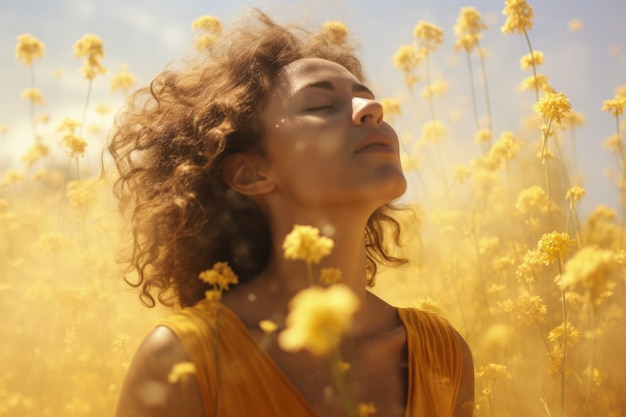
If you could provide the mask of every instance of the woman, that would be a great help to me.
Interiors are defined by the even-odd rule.
[[[469,348],[455,330],[438,316],[410,309],[395,309],[366,290],[374,281],[378,264],[399,264],[405,261],[388,254],[386,233],[392,230],[397,245],[400,225],[393,219],[391,202],[403,194],[407,185],[401,168],[397,134],[383,119],[382,107],[364,83],[363,73],[352,48],[334,37],[277,25],[259,11],[255,16],[221,34],[204,56],[180,69],[165,70],[148,87],[136,93],[119,119],[109,147],[121,176],[115,187],[123,209],[130,215],[134,243],[129,261],[137,272],[144,303],[175,303],[185,308],[154,329],[141,344],[130,367],[118,404],[117,416],[342,416],[357,413],[346,409],[326,359],[307,352],[287,352],[259,329],[259,321],[271,318],[281,329],[293,296],[310,285],[301,262],[284,258],[282,241],[296,224],[311,225],[333,236],[334,248],[315,268],[333,267],[342,270],[342,283],[350,287],[360,301],[351,329],[340,345],[350,364],[348,374],[357,403],[374,405],[379,416],[471,416],[473,395],[473,367]],[[228,262],[241,282],[224,294],[219,305],[204,299],[207,286],[197,276],[216,262]],[[193,362],[196,372],[184,383],[171,383],[167,380],[176,364]]]

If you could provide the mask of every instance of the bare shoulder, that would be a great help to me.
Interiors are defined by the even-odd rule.
[[[455,407],[454,417],[469,417],[473,416],[474,406],[474,368],[473,359],[470,347],[462,336],[457,332],[458,337],[461,345],[461,349],[463,357],[463,363],[461,379]]]
[[[202,404],[196,378],[191,376],[186,382],[170,383],[168,377],[174,365],[181,362],[190,361],[180,341],[171,330],[166,327],[161,326],[156,328],[147,335],[138,348],[128,370],[120,395],[116,413],[117,417],[169,416],[183,414],[191,416],[202,416]]]

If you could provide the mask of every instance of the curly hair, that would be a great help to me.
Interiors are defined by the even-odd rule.
[[[353,47],[302,28],[280,26],[257,9],[254,17],[221,33],[215,43],[179,68],[171,65],[153,79],[150,85],[136,91],[116,118],[108,148],[119,174],[113,187],[121,212],[128,220],[129,245],[121,261],[128,265],[127,272],[136,271],[136,278],[125,277],[127,284],[140,289],[140,298],[146,306],[153,307],[157,300],[164,305],[192,306],[202,299],[207,288],[197,275],[219,261],[227,261],[242,282],[263,271],[269,261],[271,242],[267,221],[251,199],[230,189],[221,178],[225,155],[252,152],[264,155],[262,139],[264,134],[259,115],[266,105],[272,82],[283,67],[301,58],[316,57],[340,64],[361,81],[364,77]],[[368,220],[364,237],[367,253],[368,284],[373,286],[378,264],[401,264],[406,260],[390,255],[384,235],[390,231],[396,246],[400,239],[400,225],[392,216],[393,206],[387,205],[378,209]]]

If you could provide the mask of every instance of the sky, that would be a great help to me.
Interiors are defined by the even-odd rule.
[[[369,81],[377,96],[407,98],[400,72],[393,67],[391,58],[400,45],[411,43],[413,27],[423,19],[439,26],[446,32],[445,44],[432,55],[433,81],[447,81],[454,92],[443,105],[460,119],[452,129],[456,134],[456,142],[446,144],[450,152],[472,145],[474,131],[468,98],[469,90],[465,57],[453,51],[453,28],[461,6],[475,6],[489,27],[484,34],[482,45],[487,51],[486,66],[494,119],[494,134],[519,129],[522,108],[532,103],[533,95],[519,92],[515,87],[529,74],[519,68],[519,58],[529,52],[523,36],[501,34],[500,27],[506,18],[501,14],[504,2],[499,0],[389,0],[385,1],[351,0],[287,1],[233,0],[0,0],[0,124],[9,124],[9,131],[0,135],[0,175],[9,166],[20,166],[19,158],[33,142],[28,102],[19,98],[20,92],[32,85],[29,70],[16,60],[14,53],[17,35],[31,33],[45,44],[46,56],[34,64],[35,85],[44,93],[47,104],[36,111],[49,113],[51,117],[49,132],[44,131],[50,144],[60,141],[54,137],[54,128],[65,116],[80,119],[89,87],[77,70],[82,61],[73,56],[72,45],[86,33],[95,33],[103,40],[106,57],[103,62],[110,74],[95,79],[90,99],[91,106],[105,102],[117,109],[123,102],[122,94],[108,92],[110,77],[124,64],[137,77],[139,85],[146,84],[171,61],[188,55],[194,42],[190,22],[202,15],[214,15],[226,23],[249,7],[259,7],[279,21],[318,25],[329,19],[345,22],[361,46],[360,53]],[[613,97],[617,86],[626,84],[626,0],[530,0],[536,15],[530,37],[534,48],[544,52],[547,61],[539,70],[551,78],[552,86],[568,95],[574,109],[585,116],[587,122],[576,134],[577,158],[587,193],[588,208],[601,202],[615,207],[618,201],[615,187],[605,176],[606,167],[618,167],[612,156],[600,144],[615,131],[615,121],[601,109],[603,101]],[[585,27],[581,30],[573,32],[568,25],[572,19],[580,19]],[[411,122],[405,119],[398,130],[411,129]],[[100,121],[106,126],[111,120],[104,118]],[[53,76],[60,68],[63,76]]]

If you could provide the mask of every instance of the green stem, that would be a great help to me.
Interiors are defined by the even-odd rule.
[[[493,136],[492,115],[490,97],[488,85],[488,80],[486,72],[486,68],[483,55],[479,54],[480,61],[481,65],[482,77],[484,83],[485,97],[485,101],[487,109],[488,121],[488,128]],[[488,143],[489,147],[491,146],[491,138]],[[477,42],[477,48],[479,45]]]
[[[477,130],[480,129],[480,125],[478,115],[476,96],[475,92],[473,71],[471,61],[471,57],[469,51],[466,51],[467,62],[469,75],[470,79],[470,86],[473,106],[473,113]]]
[[[619,250],[622,250],[623,246],[624,234],[624,230],[626,219],[626,162],[625,157],[624,150],[622,146],[620,129],[619,116],[620,115],[616,114],[616,125],[617,143],[618,149],[621,165],[622,173],[621,180],[619,186],[621,197],[620,202],[621,210],[620,233],[619,246]]]
[[[306,267],[309,284],[311,286],[313,286],[314,282],[313,276],[312,263],[310,260],[307,260],[306,263]]]
[[[587,380],[585,396],[586,411],[589,412],[590,400],[591,387],[593,379],[594,370],[595,348],[595,334],[596,330],[595,323],[595,311],[594,306],[589,306],[590,322],[591,334],[590,347],[588,367],[589,372]]]
[[[78,136],[82,136],[83,127],[85,123],[86,119],[87,111],[89,103],[92,90],[93,80],[94,79],[90,79],[89,81],[87,94],[84,107],[80,125],[79,128]]]
[[[561,404],[560,411],[562,417],[564,416],[565,394],[565,382],[566,366],[567,344],[567,334],[568,330],[567,321],[567,314],[565,292],[562,288],[561,291],[562,310],[563,320],[562,354],[561,363],[561,396],[560,400]],[[562,275],[561,260],[559,255],[557,258],[557,263],[559,271],[559,277],[563,276]]]
[[[35,104],[33,100],[30,100],[30,119],[32,130],[34,141],[37,142],[39,141],[36,130],[35,117]],[[30,70],[31,88],[34,88],[35,86],[34,63],[30,65]]]
[[[526,30],[524,28],[524,34],[531,56],[531,60],[532,64],[533,74],[535,82],[534,85],[535,85],[536,101],[539,101],[539,87],[537,83],[537,75],[536,66],[534,58],[533,49],[528,35]]]
[[[332,351],[329,357],[329,364],[331,369],[331,373],[340,396],[345,407],[346,407],[347,415],[351,417],[356,416],[357,408],[352,387],[346,379],[344,373],[339,368],[339,364],[342,362],[341,358],[341,354],[339,350],[339,346],[336,346]]]
[[[546,185],[546,192],[549,201],[550,199],[551,192],[550,189],[550,182],[549,163],[549,159],[547,155],[546,156],[547,151],[548,137],[550,131],[552,120],[552,118],[548,120],[545,128],[542,128],[542,145],[540,153],[544,166],[545,177]]]

